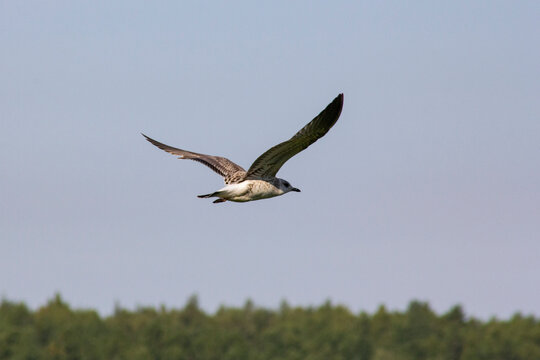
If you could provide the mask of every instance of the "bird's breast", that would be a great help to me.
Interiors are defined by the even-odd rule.
[[[222,189],[223,195],[222,197],[228,200],[242,202],[256,200],[278,196],[283,194],[283,191],[276,187],[272,183],[262,180],[247,180],[237,184],[231,184]]]

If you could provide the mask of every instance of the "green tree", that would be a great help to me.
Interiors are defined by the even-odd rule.
[[[372,315],[365,313],[353,314],[344,306],[334,305],[329,301],[318,307],[292,307],[284,301],[278,310],[258,308],[250,299],[240,308],[222,307],[212,316],[200,309],[197,297],[190,297],[183,309],[172,309],[143,307],[130,311],[117,307],[113,315],[103,318],[92,310],[73,310],[57,295],[37,311],[31,311],[23,304],[3,300],[0,304],[0,359],[29,360],[65,359],[74,360],[119,360],[146,359],[169,360],[263,360],[267,359],[348,360],[519,360],[540,359],[540,321],[534,317],[517,314],[505,322],[494,318],[487,322],[467,318],[459,305],[440,316],[434,313],[427,303],[412,301],[405,312],[388,312],[383,305]]]

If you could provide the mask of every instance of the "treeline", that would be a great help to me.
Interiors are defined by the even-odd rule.
[[[540,322],[537,318],[517,315],[506,321],[494,320],[485,322],[467,318],[458,305],[443,315],[434,314],[427,303],[411,302],[406,312],[389,312],[383,306],[374,314],[353,314],[347,308],[326,303],[322,306],[310,308],[291,307],[284,302],[277,311],[255,307],[249,300],[242,308],[222,308],[212,315],[206,313],[199,308],[196,296],[192,297],[183,309],[143,308],[133,311],[117,308],[113,315],[103,318],[91,310],[73,310],[57,295],[45,306],[33,312],[24,304],[3,300],[0,305],[0,359],[70,359],[91,360],[96,359],[119,360],[157,359],[162,360],[198,360],[202,359],[231,360],[293,359],[316,360],[338,359],[343,360],[523,360],[540,359]]]

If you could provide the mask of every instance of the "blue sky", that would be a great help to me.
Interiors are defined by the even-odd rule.
[[[426,300],[440,313],[460,303],[470,315],[507,317],[517,311],[540,315],[540,292],[537,285],[540,269],[540,50],[539,3],[535,1],[373,2],[261,2],[5,1],[0,3],[0,199],[0,295],[38,307],[58,292],[74,307],[92,307],[107,315],[118,304],[130,308],[142,305],[181,307],[190,295],[198,294],[202,307],[212,312],[221,304],[239,306],[249,297],[260,306],[277,307],[283,298],[293,305],[317,305],[328,299],[358,310],[374,311],[380,304],[403,310],[411,299]],[[341,91],[346,95],[342,118],[324,138],[288,162],[278,173],[303,192],[246,204],[215,204],[195,197],[222,187],[221,178],[199,164],[175,159],[144,141],[140,131],[167,144],[194,151],[227,157],[247,168],[264,150],[290,137],[317,114]]]

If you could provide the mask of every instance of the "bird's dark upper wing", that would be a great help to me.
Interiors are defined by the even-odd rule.
[[[270,177],[274,177],[286,161],[312,144],[327,133],[336,122],[340,116],[343,104],[343,94],[339,94],[324,110],[290,139],[275,146],[268,150],[256,159],[248,170],[246,178]]]
[[[176,155],[181,159],[190,159],[201,163],[207,166],[225,178],[229,177],[239,171],[245,171],[242,167],[223,157],[213,156],[187,151],[169,146],[159,142],[143,134],[142,134],[148,141],[157,147],[171,154]]]

